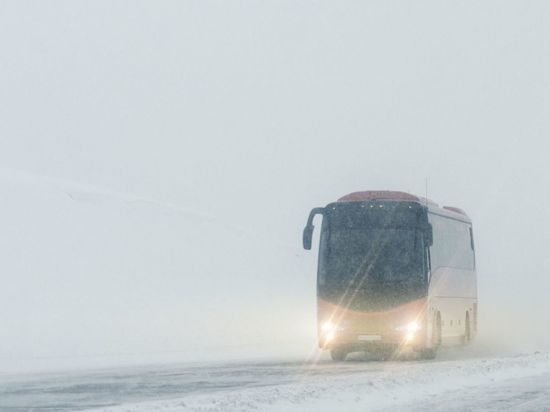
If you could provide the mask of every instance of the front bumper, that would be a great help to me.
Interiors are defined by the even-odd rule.
[[[426,338],[427,334],[426,311],[427,299],[423,298],[376,312],[372,311],[368,312],[352,310],[348,308],[328,302],[319,297],[318,302],[318,334],[320,347],[330,349],[342,346],[370,347],[375,346],[411,346],[420,347],[425,346],[427,342]]]
[[[325,349],[331,349],[336,347],[347,346],[362,347],[366,348],[382,346],[422,346],[426,343],[421,329],[415,333],[396,331],[382,331],[378,333],[375,331],[359,331],[351,332],[338,330],[333,333],[319,333],[319,347]]]

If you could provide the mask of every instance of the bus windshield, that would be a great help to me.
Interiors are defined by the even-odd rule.
[[[386,229],[373,228],[369,230],[359,229],[333,230],[323,246],[324,252],[321,259],[321,283],[344,286],[353,285],[357,287],[365,287],[373,283],[400,282],[421,282],[424,276],[423,241],[420,230],[407,228],[399,229],[390,228]]]
[[[319,268],[319,284],[339,288],[368,288],[374,285],[380,286],[384,284],[393,285],[398,284],[419,285],[425,281],[426,274],[425,245],[423,231],[418,224],[418,213],[407,208],[388,208],[384,209],[349,207],[334,209],[325,219],[322,229]]]

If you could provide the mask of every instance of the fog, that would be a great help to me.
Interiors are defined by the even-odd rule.
[[[315,252],[301,251],[301,233],[310,209],[353,191],[373,189],[401,190],[424,195],[441,204],[464,208],[474,221],[479,281],[480,346],[496,351],[526,351],[550,349],[550,262],[549,167],[550,103],[550,5],[546,2],[406,2],[244,1],[82,2],[66,1],[30,2],[4,1],[0,5],[0,370],[23,370],[146,362],[257,357],[306,358],[315,350]]]

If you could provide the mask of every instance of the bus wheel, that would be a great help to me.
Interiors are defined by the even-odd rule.
[[[435,359],[435,358],[437,354],[437,350],[434,348],[425,348],[421,350],[420,355],[422,359],[430,360],[431,359]]]
[[[335,348],[331,349],[330,354],[333,361],[344,361],[348,353],[347,352],[345,349],[336,347],[338,348]]]
[[[423,359],[435,359],[438,350],[441,345],[441,320],[439,312],[434,320],[432,328],[432,335],[431,339],[432,343],[432,348],[423,348],[420,354]]]
[[[465,332],[464,343],[467,344],[471,342],[471,328],[470,323],[469,314],[467,311],[466,315],[465,328]]]

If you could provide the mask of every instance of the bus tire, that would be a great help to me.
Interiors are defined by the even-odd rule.
[[[422,359],[434,359],[436,356],[439,349],[441,345],[441,318],[438,312],[434,320],[432,328],[431,347],[422,349],[421,354]]]
[[[437,354],[437,350],[434,348],[425,348],[421,350],[420,355],[422,359],[431,360],[431,359],[435,359]]]
[[[348,353],[345,349],[337,347],[332,349],[331,349],[330,353],[332,361],[344,361]]]

